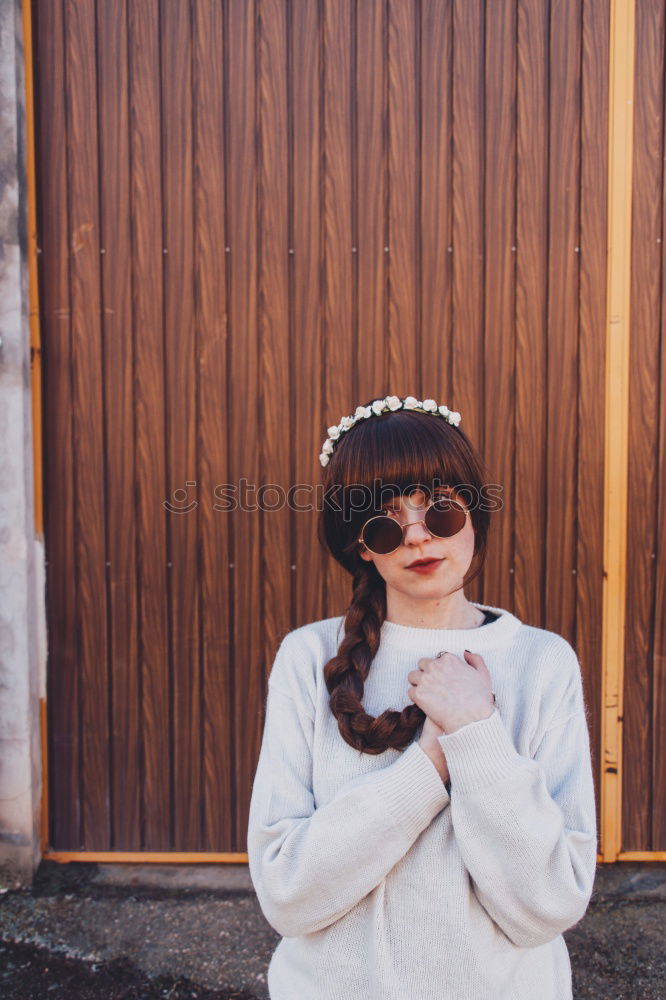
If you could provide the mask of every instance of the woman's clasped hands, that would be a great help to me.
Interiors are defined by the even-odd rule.
[[[448,781],[449,774],[444,753],[437,738],[443,734],[449,734],[466,725],[490,717],[494,710],[494,697],[492,691],[492,681],[487,667],[481,655],[464,650],[464,660],[447,651],[434,658],[422,658],[417,661],[417,669],[408,672],[408,695],[424,712],[426,716],[419,744],[434,763],[443,781]]]

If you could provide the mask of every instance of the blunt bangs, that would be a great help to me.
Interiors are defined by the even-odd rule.
[[[402,411],[373,417],[363,421],[347,432],[336,448],[334,478],[342,499],[348,500],[359,515],[380,510],[383,503],[421,488],[429,495],[439,485],[457,486],[466,485],[480,489],[479,470],[470,466],[463,449],[455,448],[455,435],[460,435],[459,430],[448,427],[440,417]]]

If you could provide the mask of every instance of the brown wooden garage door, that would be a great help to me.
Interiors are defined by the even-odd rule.
[[[43,360],[48,625],[49,844],[52,850],[243,852],[250,790],[261,734],[266,672],[282,634],[302,623],[343,611],[350,582],[318,549],[315,511],[293,510],[284,500],[290,485],[320,482],[319,451],[326,427],[370,395],[432,396],[458,409],[505,491],[486,568],[467,596],[512,609],[525,621],[561,632],[577,647],[584,670],[597,766],[599,749],[603,498],[603,396],[607,199],[609,5],[601,0],[496,2],[432,0],[35,0],[40,275]],[[652,846],[647,820],[629,825],[633,847]],[[643,641],[655,630],[646,617]]]

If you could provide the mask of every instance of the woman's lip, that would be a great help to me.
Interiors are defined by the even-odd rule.
[[[442,559],[433,560],[426,563],[421,563],[414,565],[407,566],[406,568],[410,570],[415,571],[425,572],[433,570],[443,561],[443,557]]]

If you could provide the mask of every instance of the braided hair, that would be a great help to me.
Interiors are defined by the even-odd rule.
[[[375,718],[363,708],[364,684],[380,645],[381,627],[386,617],[386,583],[373,562],[360,558],[358,539],[363,525],[370,516],[381,513],[387,487],[403,494],[422,488],[428,496],[442,482],[463,493],[461,485],[480,498],[484,482],[489,482],[488,471],[461,428],[417,411],[401,409],[360,421],[343,435],[330,458],[325,475],[325,499],[318,524],[319,541],[353,578],[352,598],[344,613],[344,634],[336,654],[324,665],[324,677],[330,697],[328,702],[344,741],[366,754],[380,754],[389,748],[404,749],[411,741],[427,716],[415,703],[400,711],[388,709]],[[490,517],[488,507],[476,502],[469,507],[475,535],[474,556],[462,587],[480,574],[485,560]],[[359,492],[365,501],[358,504]]]

